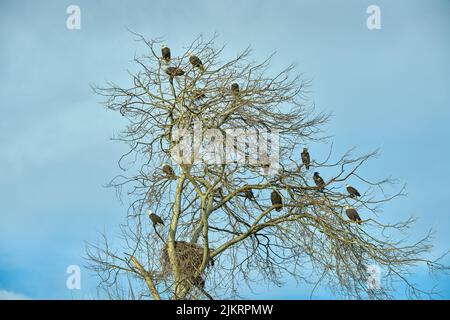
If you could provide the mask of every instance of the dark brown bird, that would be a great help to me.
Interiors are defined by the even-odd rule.
[[[213,197],[216,198],[222,199],[223,197],[223,192],[221,187],[217,188],[216,188],[213,193]]]
[[[194,100],[198,100],[206,98],[206,96],[204,92],[204,90],[196,89],[197,90],[193,90],[193,98]]]
[[[167,47],[167,45],[163,44],[162,49],[162,58],[166,63],[170,63],[171,59],[171,53],[170,48]]]
[[[310,166],[310,156],[307,148],[303,148],[303,152],[301,154],[302,163],[303,163],[307,170],[309,170]]]
[[[148,212],[149,217],[153,224],[153,226],[158,226],[156,225],[160,224],[164,226],[164,223],[161,217],[157,215],[150,210]]]
[[[199,57],[196,56],[192,54],[190,54],[189,59],[189,61],[194,68],[199,68],[203,73],[205,70],[205,68],[202,62]]]
[[[358,190],[355,188],[347,184],[346,185],[346,189],[349,194],[351,198],[359,197],[361,196]]]
[[[231,91],[234,96],[237,96],[239,94],[240,90],[239,85],[237,83],[233,83],[232,85],[231,83]]]
[[[275,190],[273,190],[271,194],[271,201],[273,206],[276,205],[282,205],[282,198],[280,194]],[[282,206],[280,206],[275,209],[276,211],[280,211],[282,210]]]
[[[325,187],[325,183],[321,176],[320,176],[318,172],[314,172],[313,178],[316,185],[319,189],[319,190],[323,191]]]
[[[249,190],[245,190],[244,192],[245,198],[253,201],[256,200],[253,192],[250,188]]]
[[[163,173],[167,176],[174,176],[175,174],[173,169],[170,165],[166,164],[162,167],[162,169]]]
[[[204,289],[205,285],[205,281],[200,274],[198,277],[193,280],[193,285],[198,287]]]
[[[181,68],[177,67],[168,67],[167,69],[166,67],[165,73],[169,75],[171,80],[175,77],[177,76],[181,76],[185,74],[185,73]]]
[[[348,206],[345,207],[347,217],[352,221],[359,223],[362,221],[356,209],[352,208]]]

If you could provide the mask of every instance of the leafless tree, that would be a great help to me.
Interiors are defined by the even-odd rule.
[[[112,244],[104,233],[98,243],[88,245],[87,252],[90,268],[99,274],[101,287],[113,298],[193,299],[240,298],[240,288],[246,285],[251,289],[258,281],[282,286],[284,277],[292,277],[299,282],[330,288],[344,298],[391,298],[398,280],[406,286],[411,297],[432,295],[409,282],[408,274],[415,265],[424,264],[433,270],[449,270],[441,261],[426,258],[431,249],[429,233],[417,242],[409,244],[400,239],[414,221],[387,223],[381,210],[383,204],[404,194],[404,188],[389,196],[384,189],[394,181],[387,179],[372,181],[363,176],[363,165],[377,156],[377,152],[355,157],[352,149],[335,160],[331,147],[326,159],[318,160],[314,155],[314,144],[326,141],[321,129],[329,118],[326,114],[317,113],[308,99],[309,82],[293,74],[293,65],[276,73],[269,67],[271,57],[260,63],[251,60],[251,50],[247,49],[232,59],[223,61],[225,47],[215,46],[216,36],[211,39],[198,38],[180,52],[173,50],[170,66],[185,71],[181,76],[167,75],[168,62],[160,58],[161,39],[149,40],[136,35],[147,50],[147,54],[133,57],[137,70],[128,73],[132,81],[129,88],[110,83],[105,87],[94,86],[95,92],[103,97],[105,106],[126,118],[130,124],[115,139],[126,143],[130,149],[117,161],[122,172],[110,182],[130,203],[125,222],[121,227],[122,236]],[[196,123],[201,123],[202,135],[213,128],[225,133],[246,129],[279,134],[279,152],[275,171],[265,173],[264,148],[251,149],[267,138],[246,139],[238,150],[242,160],[212,164],[205,161],[178,163],[174,161],[172,151],[182,146],[181,137],[174,134],[178,129],[194,129]],[[368,266],[379,266],[383,271],[381,288],[371,288]],[[343,186],[349,179],[356,183],[362,196],[351,198]],[[362,224],[347,219],[344,208],[348,205],[358,209]],[[311,168],[307,171],[299,154],[305,145],[311,149]],[[323,172],[325,189],[321,190],[313,183],[313,171]],[[147,215],[149,209],[161,217],[165,225],[153,225]],[[188,60],[191,53],[202,59],[204,70],[194,66]],[[282,196],[282,204],[272,204],[269,197],[274,189]],[[174,175],[166,175],[161,168],[167,162],[174,170]],[[230,89],[234,83],[239,84],[239,92]],[[248,196],[251,190],[255,198]]]

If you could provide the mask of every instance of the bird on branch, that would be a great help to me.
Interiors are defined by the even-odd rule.
[[[325,183],[323,179],[318,172],[314,172],[313,178],[316,185],[319,189],[321,191],[323,191],[325,188]]]
[[[231,92],[234,96],[238,96],[240,91],[239,84],[235,83],[231,84]]]
[[[346,184],[346,189],[349,194],[351,198],[360,197],[361,195],[357,189],[348,184]]]
[[[167,176],[165,177],[169,177],[171,178],[175,176],[175,173],[172,167],[168,164],[164,164],[162,168],[163,173]]]
[[[361,219],[356,209],[353,208],[349,206],[346,206],[345,209],[346,214],[348,218],[352,221],[357,223],[360,224],[362,220]]]
[[[275,210],[279,212],[280,211],[282,210],[282,198],[280,194],[275,190],[273,190],[271,194],[271,201],[273,206],[277,206]]]
[[[151,210],[149,210],[148,213],[148,215],[153,224],[154,228],[155,227],[159,224],[163,225],[164,227],[164,223],[161,217],[156,214]]]
[[[165,71],[168,76],[169,74],[169,81],[172,82],[174,78],[174,77],[183,76],[185,73],[181,68],[177,67],[167,67]]]
[[[256,199],[252,190],[250,189],[246,190],[245,189],[244,194],[245,198],[250,200],[252,201],[256,201]]]
[[[205,70],[205,69],[204,65],[200,59],[200,58],[193,54],[189,53],[189,61],[194,68],[199,68],[203,73]]]
[[[169,46],[168,48],[166,44],[163,44],[162,47],[161,52],[162,50],[162,59],[168,64],[170,63],[171,59],[171,52]]]
[[[301,155],[302,162],[307,170],[309,170],[310,166],[310,155],[307,148],[303,148],[303,151]]]

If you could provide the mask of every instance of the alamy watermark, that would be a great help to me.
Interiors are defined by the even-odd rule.
[[[381,29],[381,10],[379,6],[375,5],[371,5],[367,7],[366,13],[370,15],[369,16],[366,21],[366,25],[369,30],[377,30]]]
[[[70,30],[77,30],[81,29],[81,10],[79,6],[77,5],[69,5],[66,10],[66,13],[69,15],[66,20],[66,27]]]
[[[204,163],[208,165],[216,165],[233,163],[257,167],[260,167],[262,175],[268,175],[275,174],[280,169],[279,160],[279,134],[278,130],[268,128],[266,129],[245,128],[229,129],[216,129],[212,128],[204,129],[200,121],[196,121],[191,128],[179,128],[175,129],[172,136],[172,140],[175,145],[171,151],[171,156],[173,161],[179,164],[193,164]]]
[[[81,288],[81,270],[79,266],[77,265],[69,265],[66,270],[66,273],[69,275],[66,280],[66,288],[70,290],[80,290]]]
[[[381,268],[377,265],[371,265],[367,266],[367,286],[369,290],[376,290],[381,289]]]

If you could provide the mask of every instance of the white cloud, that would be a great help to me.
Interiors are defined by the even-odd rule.
[[[82,152],[88,148],[100,143],[108,143],[110,131],[102,125],[109,119],[106,112],[99,105],[97,109],[87,103],[70,108],[64,108],[47,116],[39,118],[35,118],[33,123],[28,123],[20,131],[8,136],[2,135],[0,138],[0,143],[2,147],[0,151],[0,176],[9,177],[13,179],[29,174],[34,170],[50,165],[56,161],[63,161],[70,158],[73,155]]]
[[[12,291],[8,291],[1,289],[0,290],[0,300],[30,300],[30,298],[22,294],[13,292]]]

